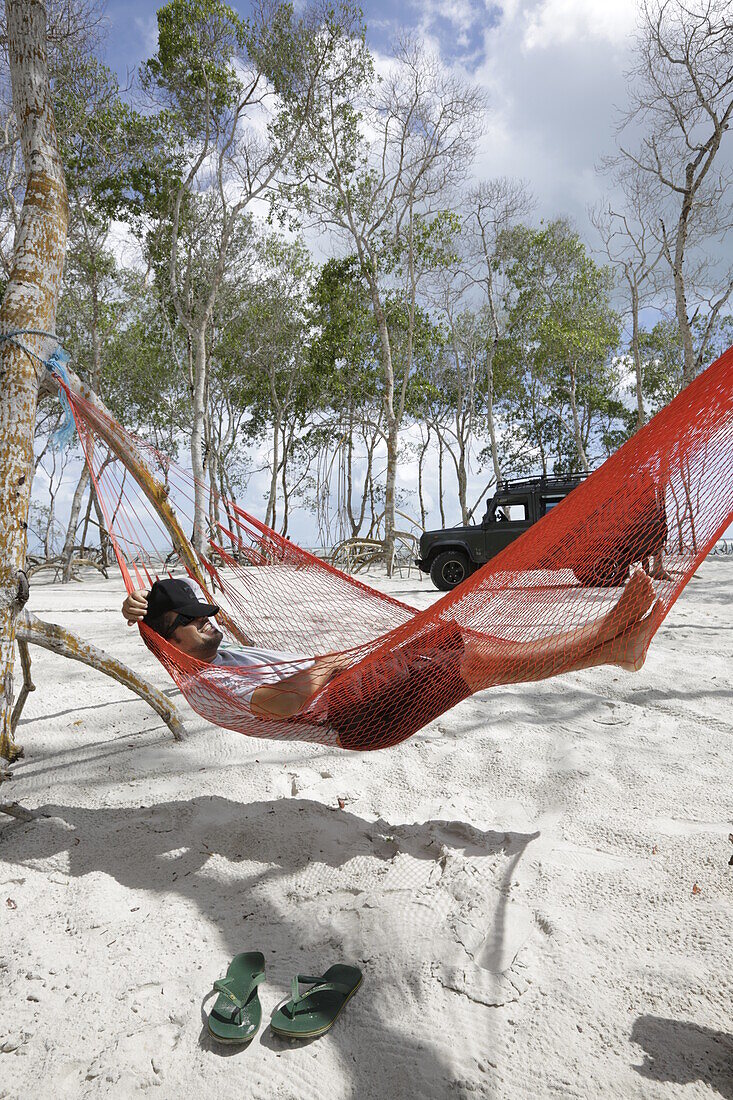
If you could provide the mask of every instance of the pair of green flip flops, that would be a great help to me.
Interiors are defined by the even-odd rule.
[[[291,996],[276,1007],[271,1016],[270,1027],[277,1033],[290,1038],[311,1038],[320,1036],[329,1030],[348,1001],[362,983],[362,973],[357,967],[336,963],[321,976],[297,975],[292,979]],[[217,1041],[225,1043],[246,1043],[253,1038],[261,1024],[262,1010],[258,995],[258,987],[265,977],[265,961],[262,952],[245,952],[235,956],[228,968],[225,978],[216,981],[213,986],[219,995],[208,1017],[208,1030]],[[303,994],[299,990],[300,985],[311,986]]]

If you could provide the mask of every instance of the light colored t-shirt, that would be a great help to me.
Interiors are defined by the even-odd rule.
[[[312,667],[314,660],[304,655],[252,647],[221,647],[210,666],[199,675],[198,679],[236,695],[238,701],[248,704],[257,687],[267,684],[274,684],[294,675],[298,672]]]

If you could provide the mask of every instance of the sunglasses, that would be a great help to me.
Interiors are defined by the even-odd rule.
[[[190,615],[182,613],[178,613],[176,617],[163,635],[164,639],[169,640],[174,632],[179,626],[186,625],[201,619],[206,618],[206,616],[196,615]]]

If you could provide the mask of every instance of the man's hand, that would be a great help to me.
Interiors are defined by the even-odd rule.
[[[122,606],[122,613],[129,626],[135,625],[142,620],[147,612],[147,596],[150,590],[135,590],[129,594],[125,599]]]

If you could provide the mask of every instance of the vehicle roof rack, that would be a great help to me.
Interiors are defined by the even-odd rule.
[[[501,480],[497,485],[497,492],[507,492],[518,489],[560,485],[564,484],[581,482],[589,475],[585,473],[564,475],[540,475],[528,477]]]

